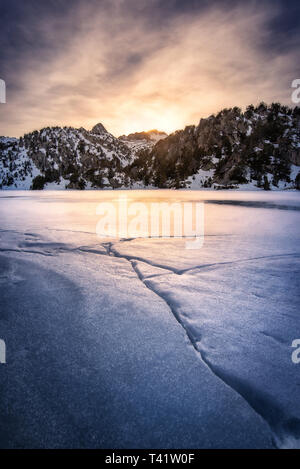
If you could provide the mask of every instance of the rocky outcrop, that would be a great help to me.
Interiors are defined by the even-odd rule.
[[[152,177],[151,183],[160,187],[189,187],[191,180],[200,174],[199,187],[227,187],[238,186],[246,184],[265,188],[265,176],[272,188],[289,188],[295,186],[293,175],[296,169],[292,166],[300,166],[300,108],[291,109],[279,104],[274,104],[268,107],[263,103],[257,107],[249,106],[244,114],[239,108],[225,109],[218,114],[205,119],[201,119],[199,125],[188,127],[184,130],[176,132],[164,140],[156,144],[151,153]]]

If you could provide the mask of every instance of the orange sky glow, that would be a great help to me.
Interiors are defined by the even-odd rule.
[[[200,119],[227,107],[237,106],[244,107],[251,103],[279,101],[290,105],[291,85],[295,59],[292,53],[273,54],[260,46],[269,38],[264,24],[267,14],[264,9],[245,5],[227,12],[222,7],[197,15],[183,14],[169,20],[164,28],[158,30],[145,24],[143,17],[118,15],[117,6],[114,17],[105,12],[91,10],[83,6],[67,19],[55,18],[45,24],[36,25],[52,46],[51,53],[41,56],[26,57],[26,65],[22,74],[15,77],[18,87],[17,91],[10,93],[8,84],[7,104],[1,108],[0,125],[2,135],[19,136],[27,132],[47,126],[69,126],[90,128],[100,121],[115,136],[155,128],[169,133],[191,124],[197,124]],[[272,15],[277,16],[275,7]]]

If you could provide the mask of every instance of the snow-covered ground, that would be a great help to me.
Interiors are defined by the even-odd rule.
[[[227,192],[197,191],[67,192],[0,192],[0,339],[6,340],[7,365],[0,365],[0,447],[205,448],[247,448],[300,447],[300,366],[292,362],[292,342],[300,337],[299,293],[300,250],[299,246],[300,196],[298,192]],[[96,233],[98,203],[117,201],[120,195],[134,202],[205,202],[205,242],[201,250],[186,250],[186,239],[98,239]]]

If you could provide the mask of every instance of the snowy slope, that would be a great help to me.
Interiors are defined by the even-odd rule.
[[[0,138],[0,172],[2,188],[27,189],[31,188],[35,177],[39,175],[41,179],[36,188],[39,189],[56,186],[72,189],[83,189],[89,187],[109,188],[119,187],[125,184],[124,168],[130,163],[132,156],[128,147],[106,131],[102,125],[98,124],[89,132],[84,129],[64,128],[47,128],[25,135],[21,140]]]

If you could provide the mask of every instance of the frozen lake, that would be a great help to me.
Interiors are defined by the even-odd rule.
[[[125,192],[2,192],[0,196],[0,338],[6,342],[8,364],[0,366],[0,447],[88,448],[245,448],[300,447],[300,366],[292,362],[293,341],[300,338],[299,280],[300,262],[300,193],[292,192],[129,191]],[[147,238],[148,207],[161,203],[194,204],[204,202],[204,245],[198,249],[186,249],[186,238]],[[114,239],[114,223],[101,239],[95,232],[99,223],[99,204],[119,205],[120,198],[129,207],[146,207],[140,218],[143,236],[128,234]],[[173,236],[176,220],[170,228]]]

